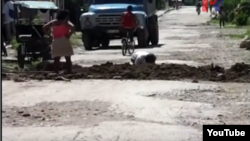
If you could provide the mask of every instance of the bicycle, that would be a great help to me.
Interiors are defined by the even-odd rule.
[[[129,33],[128,31],[126,34],[126,38],[125,36],[122,40],[122,53],[124,57],[127,53],[128,50],[129,55],[132,55],[134,52],[135,47],[135,43],[133,39],[132,43],[130,40]],[[135,28],[134,33],[136,30]]]

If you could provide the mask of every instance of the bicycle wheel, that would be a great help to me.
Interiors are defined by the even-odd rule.
[[[125,56],[127,52],[127,40],[125,38],[122,42],[122,55]]]
[[[128,49],[127,47],[129,55],[132,55],[134,52],[135,46],[135,42],[133,41],[128,43]]]

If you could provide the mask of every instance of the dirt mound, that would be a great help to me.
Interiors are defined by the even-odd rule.
[[[53,71],[54,69],[54,65],[52,60],[52,62],[50,61],[48,62],[42,62],[36,65],[34,69],[36,71]],[[66,70],[67,67],[65,62],[61,62],[60,67],[62,70]],[[74,71],[75,69],[79,69],[83,67],[82,66],[75,64],[73,66]]]
[[[82,67],[78,65],[73,65],[73,73],[71,74],[62,73],[58,74],[51,72],[47,72],[53,70],[53,63],[43,63],[39,64],[36,68],[36,72],[27,72],[14,75],[17,77],[32,79],[37,79],[41,80],[46,79],[52,80],[59,77],[63,77],[69,79],[127,79],[150,80],[178,80],[182,79],[205,80],[213,81],[232,82],[250,82],[250,65],[242,63],[238,63],[234,65],[229,69],[225,69],[222,67],[211,64],[211,65],[196,67],[186,65],[178,64],[169,64],[151,65],[137,66],[133,66],[128,63],[122,64],[114,64],[109,62],[99,65],[94,65],[91,67]],[[65,68],[63,63],[61,68]]]

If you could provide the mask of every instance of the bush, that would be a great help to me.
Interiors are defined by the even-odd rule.
[[[223,5],[223,6],[226,11],[233,11],[237,6],[240,2],[240,0],[224,0]]]
[[[247,24],[248,25],[250,25],[250,17],[248,17]]]
[[[237,26],[242,26],[247,25],[249,16],[248,15],[248,14],[241,12],[239,14],[238,12],[235,18],[235,22]]]
[[[225,19],[229,22],[233,22],[231,21],[235,20],[235,10],[240,2],[240,0],[224,0],[223,5],[224,8],[227,14],[227,18]]]
[[[223,5],[224,8],[227,16],[226,19],[227,22],[232,22],[232,23],[237,25],[238,26],[249,25],[250,21],[249,22],[250,12],[250,1],[248,0],[224,0]]]
[[[239,11],[243,12],[249,15],[250,17],[250,1],[248,2],[243,2],[239,4]]]
[[[15,38],[11,41],[10,45],[11,44],[13,50],[14,48],[16,50],[18,48],[19,44]]]
[[[44,24],[44,22],[39,15],[36,15],[33,20],[34,21],[32,21],[34,25],[40,25]]]
[[[246,35],[248,35],[249,38],[250,36],[250,29],[248,29]]]
[[[168,1],[164,0],[156,0],[156,7],[158,10],[162,10],[166,8],[166,2]]]

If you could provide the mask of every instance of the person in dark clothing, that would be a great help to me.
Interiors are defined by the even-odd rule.
[[[199,8],[202,6],[200,2],[199,1],[196,5],[196,7],[200,7]]]
[[[15,15],[12,14],[16,11],[14,11],[14,4],[13,0],[5,0],[4,4],[3,2],[2,12],[4,21],[2,25],[4,26],[5,34],[6,38],[5,38],[8,43],[10,43],[14,37],[15,35],[15,30],[14,21]]]
[[[201,6],[202,6],[200,2],[199,1],[196,5],[196,12],[200,12],[201,8]]]
[[[219,22],[220,28],[223,27],[225,27],[225,20],[226,16],[225,13],[224,8],[222,5],[220,8],[219,14],[220,18],[219,16]]]
[[[125,35],[126,37],[128,32],[130,39],[131,42],[133,42],[134,31],[136,27],[136,18],[134,14],[132,12],[133,8],[130,4],[127,8],[127,10],[122,17],[122,26],[124,27],[122,27],[126,34]]]
[[[212,6],[209,2],[209,10],[211,14],[212,12],[213,4]]]

